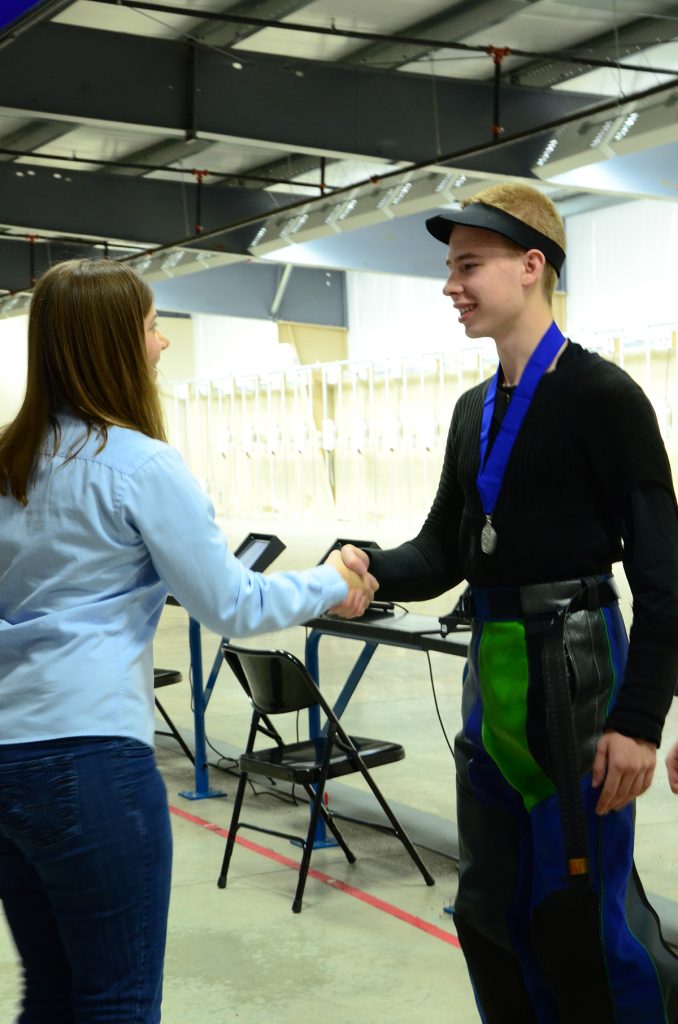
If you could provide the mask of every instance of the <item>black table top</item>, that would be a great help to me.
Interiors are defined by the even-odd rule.
[[[379,643],[421,650],[431,650],[466,657],[470,635],[469,631],[453,632],[444,637],[441,632],[440,622],[437,618],[396,609],[392,614],[373,615],[368,612],[365,616],[354,619],[344,619],[329,615],[320,616],[305,623],[308,628],[324,634],[340,636],[365,642]]]

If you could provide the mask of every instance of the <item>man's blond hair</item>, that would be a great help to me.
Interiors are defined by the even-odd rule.
[[[489,187],[462,202],[462,208],[477,202],[494,206],[512,215],[548,237],[565,251],[566,247],[566,239],[563,221],[554,204],[547,196],[528,185],[520,183],[507,183]],[[551,264],[546,262],[542,280],[546,298],[551,302],[558,278],[557,272]],[[506,238],[506,244],[522,251],[520,247]]]

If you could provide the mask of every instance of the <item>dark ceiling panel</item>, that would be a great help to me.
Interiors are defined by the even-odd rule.
[[[177,43],[51,24],[40,26],[18,40],[4,55],[0,94],[0,106],[49,113],[54,116],[158,127],[174,133],[193,125],[200,132],[258,140],[284,147],[349,153],[395,161],[428,161],[438,152],[449,153],[489,141],[493,116],[493,90],[489,84],[439,79],[434,102],[429,81],[421,76],[397,75],[371,70],[258,55],[254,66],[235,71],[229,58],[202,48],[195,56],[196,111],[190,110],[187,95],[192,49]],[[525,130],[566,114],[594,101],[596,97],[567,93],[551,93],[508,86],[502,90],[502,124],[507,133]]]
[[[102,257],[103,249],[67,240],[46,240],[32,244],[28,240],[0,238],[0,291],[15,292],[31,288],[31,278],[37,278],[53,264],[66,259]]]
[[[280,278],[280,269],[277,265],[252,262],[221,267],[195,274],[152,284],[158,309],[269,319],[271,306]],[[279,319],[330,326],[346,326],[345,276],[342,272],[294,267],[278,315]]]
[[[104,239],[116,238],[143,244],[162,244],[182,239],[192,234],[195,226],[197,186],[178,183],[83,172],[57,173],[40,166],[22,165],[23,176],[18,177],[14,166],[0,163],[0,223],[18,225],[32,233],[39,230]],[[274,199],[269,193],[245,189],[203,189],[201,220],[205,230],[267,212],[298,198],[278,193]]]

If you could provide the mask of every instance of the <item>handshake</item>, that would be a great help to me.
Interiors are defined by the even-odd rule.
[[[349,587],[349,593],[343,602],[329,609],[330,613],[348,619],[362,615],[372,600],[379,585],[375,578],[368,571],[369,558],[361,549],[347,543],[339,550],[333,550],[328,557],[325,564],[331,565],[338,571]]]

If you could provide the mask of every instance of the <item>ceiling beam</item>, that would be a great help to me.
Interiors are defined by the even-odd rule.
[[[214,147],[214,142],[206,139],[188,138],[190,139],[167,139],[141,148],[125,155],[121,160],[123,164],[148,165],[148,169],[144,170],[143,166],[120,166],[116,167],[109,164],[106,169],[108,173],[133,177],[140,177],[157,170],[159,166],[164,166],[171,171],[170,165],[205,152]]]
[[[207,19],[191,30],[191,36],[203,43],[222,48],[229,48],[259,32],[260,27],[216,22]],[[245,17],[249,16],[267,20],[280,20],[307,6],[310,0],[242,0],[237,3],[224,9],[223,13]]]
[[[0,136],[0,149],[14,149],[25,153],[33,151],[51,143],[71,132],[75,126],[73,122],[45,121],[36,119],[17,129]],[[11,162],[17,160],[17,156],[7,153],[0,152],[0,162]]]
[[[451,153],[490,141],[493,116],[493,85],[443,79],[438,80],[434,99],[429,79],[341,65],[294,60],[258,54],[241,70],[234,69],[230,58],[211,50],[168,41],[53,24],[40,25],[20,38],[3,55],[3,72],[0,82],[0,108],[35,116],[129,126],[184,137],[188,130],[218,140],[246,139],[269,147],[339,156],[348,154],[396,162],[417,162],[435,158],[436,151]],[[530,129],[593,103],[598,97],[566,92],[549,93],[509,86],[502,88],[502,122],[506,134]],[[195,80],[194,104],[189,102],[188,83]]]
[[[399,34],[404,36],[440,39],[442,48],[446,42],[458,41],[471,34],[490,27],[517,13],[521,12],[539,0],[460,0],[462,1],[429,18],[407,25],[400,30]],[[386,40],[369,44],[360,48],[344,58],[344,63],[377,67],[383,69],[393,69],[423,58],[436,51],[434,47]],[[488,57],[488,77],[491,73],[491,62]]]
[[[317,187],[320,195],[321,165],[322,158],[315,154],[297,153],[291,153],[277,160],[267,162],[248,168],[247,174],[260,179],[270,178],[272,183],[284,181],[294,185],[293,179],[312,174],[316,174],[317,180],[312,183],[303,183]],[[251,188],[265,188],[265,182],[261,180],[251,180],[236,180],[239,186]],[[233,185],[233,177],[216,179],[217,184]],[[325,167],[329,167],[335,161],[328,159]]]
[[[587,56],[592,60],[611,60],[611,54],[617,55],[620,61],[651,46],[674,41],[678,32],[678,27],[675,20],[678,15],[678,3],[658,5],[658,16],[639,19],[622,26],[615,30],[581,41],[569,49],[573,55],[579,55],[581,59],[575,63],[574,58],[564,61],[553,58],[531,61],[511,70],[507,77],[510,83],[543,89],[571,80],[593,69],[594,65],[586,61]],[[672,14],[668,20],[661,20],[661,14]],[[648,73],[652,70],[648,63]]]
[[[197,185],[143,178],[137,179],[94,172],[59,172],[57,177],[51,169],[36,164],[22,164],[20,178],[14,165],[0,164],[0,224],[11,225],[21,229],[22,233],[40,235],[40,231],[96,240],[118,240],[148,247],[170,243],[194,235],[197,212]],[[274,196],[266,192],[249,189],[219,189],[204,187],[202,191],[200,218],[205,230],[275,210],[299,197],[278,193]],[[231,250],[227,239],[223,245],[209,247]]]
[[[63,239],[44,239],[31,243],[28,239],[0,237],[0,291],[18,292],[32,287],[32,279],[36,279],[54,263],[67,259],[102,257],[104,253],[103,248]],[[122,256],[122,250],[110,250],[110,256]]]

